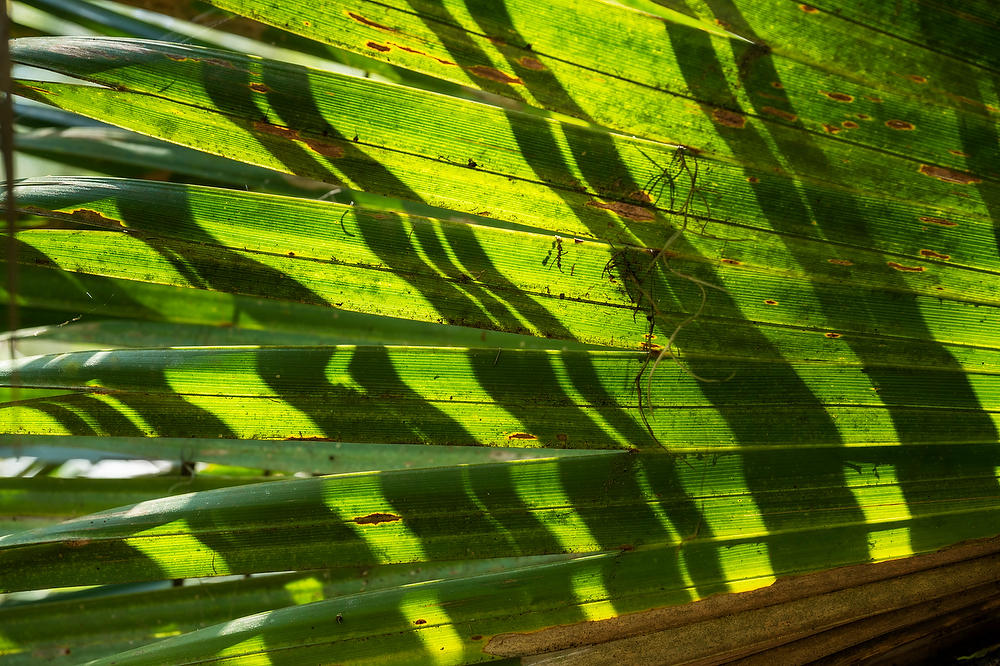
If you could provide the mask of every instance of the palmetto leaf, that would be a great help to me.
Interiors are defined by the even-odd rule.
[[[810,5],[764,0],[716,3],[464,1],[212,0],[216,6],[368,59],[421,73],[384,82],[219,49],[129,38],[43,37],[13,41],[12,59],[82,81],[18,80],[14,93],[186,148],[160,151],[174,161],[191,148],[217,156],[168,170],[230,187],[247,178],[265,192],[113,177],[30,178],[17,183],[13,207],[51,221],[11,238],[21,285],[0,285],[5,300],[61,313],[122,319],[41,330],[28,355],[0,366],[0,436],[5,447],[50,445],[182,461],[331,476],[276,480],[249,475],[177,496],[191,477],[160,477],[140,493],[128,483],[24,478],[0,487],[2,517],[32,516],[38,527],[0,537],[0,588],[8,592],[107,584],[112,595],[20,605],[32,618],[3,633],[0,651],[19,658],[59,650],[59,625],[74,602],[108,619],[135,610],[135,623],[74,639],[83,656],[118,663],[465,663],[573,649],[548,658],[599,663],[641,653],[661,662],[746,657],[794,662],[823,657],[945,612],[961,618],[993,603],[995,540],[938,553],[948,545],[1000,535],[1000,255],[997,251],[998,172],[996,11],[973,2],[960,13],[929,2],[889,15],[875,2]],[[124,593],[116,586],[155,580],[292,572],[202,586],[215,602],[199,618],[185,617],[190,587]],[[78,154],[94,141],[132,137],[116,128],[26,134],[25,150]],[[311,197],[302,180],[268,184],[277,172],[344,189],[337,203]],[[114,157],[118,164],[143,165],[144,138]],[[29,512],[34,492],[53,497],[50,510]],[[65,487],[82,488],[81,506],[60,498]],[[949,21],[967,27],[965,44],[944,27]],[[357,586],[373,570],[378,589]],[[143,620],[159,604],[166,620]]]

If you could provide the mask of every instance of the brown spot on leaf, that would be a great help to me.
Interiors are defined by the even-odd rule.
[[[921,173],[945,182],[967,185],[981,182],[981,179],[969,174],[942,167],[921,164],[919,171]]]
[[[855,115],[857,116],[856,117],[862,120],[869,120],[870,116],[866,114],[860,113]]]
[[[299,133],[295,130],[275,125],[262,121],[255,121],[251,124],[254,130],[288,139],[299,140]]]
[[[521,440],[537,440],[538,438],[532,434],[526,433],[515,432],[507,436],[508,440],[518,439]]]
[[[813,13],[818,13],[818,9],[809,5],[804,4],[800,4],[799,7],[803,12],[812,14]]]
[[[79,548],[87,546],[91,543],[91,539],[87,538],[81,538],[77,539],[73,539],[65,541],[64,545],[69,548]]]
[[[923,76],[917,75],[909,75],[906,77],[912,81],[912,82],[920,84],[927,84],[927,78]]]
[[[51,94],[51,91],[40,86],[30,85],[21,82],[13,81],[13,89],[26,89],[45,94]]]
[[[842,337],[841,336],[841,334],[832,332],[828,332],[823,335],[828,338],[833,338],[833,339]]]
[[[623,544],[619,546],[619,549],[624,552],[630,552],[635,550],[635,546],[631,544]]]
[[[747,178],[747,182],[754,184],[759,182],[758,178],[754,176],[750,176]]]
[[[120,221],[107,217],[96,211],[90,209],[80,208],[72,211],[71,215],[75,218],[86,223],[96,226],[105,227],[121,228],[124,226]]]
[[[477,641],[482,640],[483,636],[478,634],[470,636],[470,640]]]
[[[344,150],[340,145],[322,143],[314,140],[305,140],[306,145],[315,152],[326,157],[334,159],[342,158],[344,155]]]
[[[401,517],[393,514],[385,513],[373,513],[365,516],[355,518],[353,522],[360,525],[372,525],[387,522],[393,522],[401,520]]]
[[[383,52],[387,52],[392,49],[388,46],[376,43],[372,41],[369,41],[365,43],[367,47]]]
[[[653,213],[644,207],[620,202],[601,202],[591,200],[586,205],[611,211],[623,217],[637,221],[650,221],[654,219]]]
[[[647,192],[639,190],[641,191],[635,191],[628,194],[629,199],[643,203],[652,203],[652,198]]]
[[[958,226],[958,224],[945,218],[925,216],[921,216],[919,219],[923,222],[949,227],[953,227]]]
[[[262,83],[256,82],[249,84],[249,87],[252,91],[260,93],[268,93],[270,90],[267,85]]]
[[[797,115],[771,106],[765,106],[761,108],[762,112],[784,119],[790,122],[797,120]]]
[[[771,86],[777,89],[782,89],[784,88],[783,84],[777,81],[773,81],[772,83],[771,81]]]
[[[421,625],[426,624],[427,621],[424,619],[416,619],[418,620],[414,620],[414,624],[417,625]]]
[[[896,119],[891,119],[885,122],[885,124],[889,128],[897,130],[914,130],[915,126],[909,122]]]
[[[172,54],[165,54],[165,57],[173,61],[178,62],[183,62],[189,60],[189,57]]]
[[[722,263],[735,266],[742,265],[740,261],[734,259],[728,258],[724,258],[720,260]]]
[[[822,126],[827,133],[836,134],[840,132],[841,128],[830,124],[824,123]]]
[[[893,261],[888,261],[887,265],[896,270],[907,272],[922,272],[926,269],[922,266],[905,266]]]
[[[857,129],[861,126],[853,121],[847,120],[842,122],[842,126],[847,129]]]
[[[532,57],[528,56],[523,56],[517,60],[521,65],[528,69],[539,71],[547,69],[540,61]]]
[[[844,266],[849,266],[853,265],[853,262],[843,259],[828,259],[828,262],[832,264]]]
[[[518,77],[513,77],[495,68],[482,65],[477,65],[467,68],[472,74],[480,78],[492,80],[500,83],[511,84],[524,84]]]
[[[820,93],[836,101],[847,103],[854,102],[854,97],[850,95],[842,93],[836,92],[829,92],[820,90]]]
[[[235,64],[222,58],[203,58],[199,60],[205,64],[213,65],[219,67],[236,70],[238,69]],[[198,60],[197,58],[192,60]]]
[[[768,299],[764,301],[765,304],[772,305],[777,305],[778,301],[772,299]]]
[[[398,29],[389,27],[370,20],[352,12],[349,12],[348,15],[357,22],[382,30],[390,32],[398,32]]]
[[[733,128],[744,128],[747,119],[741,114],[727,109],[717,108],[712,111],[712,117],[715,122]]]
[[[950,255],[944,254],[939,253],[928,249],[921,249],[920,252],[921,256],[929,258],[945,260],[950,260]]]
[[[954,155],[962,157],[967,157],[971,156],[969,154],[962,151],[961,150],[949,149],[948,152]]]
[[[865,96],[868,100],[874,103],[883,103],[883,99],[879,97],[875,96]]]
[[[568,435],[564,433],[560,433],[556,435],[556,439],[561,442],[567,442],[568,440]]]

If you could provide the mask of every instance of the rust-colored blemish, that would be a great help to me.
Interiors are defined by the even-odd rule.
[[[907,272],[922,272],[926,269],[922,266],[905,266],[893,261],[888,261],[887,265],[896,270]]]
[[[890,119],[885,122],[886,126],[892,129],[899,130],[914,130],[915,126],[909,122],[896,119]]]
[[[537,437],[529,433],[525,433],[515,432],[507,436],[508,440],[518,439],[521,440],[537,440]]]
[[[770,85],[775,88],[778,89],[782,89],[784,88],[783,84],[777,81],[773,81]]]
[[[610,202],[606,203],[592,200],[586,205],[611,211],[623,217],[637,221],[650,221],[654,219],[653,213],[647,209],[636,205],[619,202]]]
[[[949,149],[948,152],[954,155],[961,157],[968,157],[971,156],[967,153],[960,150],[953,149]]]
[[[254,83],[250,83],[248,87],[254,92],[263,93],[268,93],[270,90],[268,86],[262,83],[256,82]]]
[[[981,179],[969,174],[946,168],[931,165],[921,164],[919,172],[925,175],[933,177],[945,182],[967,185],[970,184],[980,183]]]
[[[71,215],[75,218],[84,222],[95,226],[120,228],[124,226],[120,221],[107,217],[94,210],[82,208],[71,211]]]
[[[26,89],[45,94],[51,94],[51,91],[42,87],[38,86],[30,85],[24,83],[16,82],[12,82],[16,88],[21,88]]]
[[[863,120],[869,120],[870,116],[866,114],[860,113],[855,115],[857,118]]]
[[[477,77],[492,80],[500,83],[511,84],[524,84],[518,77],[513,77],[495,68],[482,65],[477,65],[468,68],[468,70]]]
[[[944,254],[939,253],[932,250],[926,249],[920,249],[920,255],[924,257],[943,260],[950,260],[950,255]]]
[[[836,338],[840,338],[842,334],[831,332],[826,332],[828,333],[824,333],[825,337],[834,339]]]
[[[762,112],[784,119],[790,122],[797,120],[797,115],[784,110],[769,106],[765,106],[761,108]]]
[[[818,91],[829,98],[840,102],[849,103],[854,101],[854,97],[845,93],[821,91]]]
[[[959,225],[952,221],[948,220],[944,218],[927,216],[922,216],[919,218],[922,222],[934,224],[947,227],[955,227]]]
[[[299,133],[295,130],[271,124],[271,123],[260,121],[255,121],[251,124],[255,130],[261,132],[288,139],[299,140]]]
[[[883,99],[877,96],[865,96],[868,100],[874,103],[883,103]]]
[[[772,305],[777,305],[778,301],[772,299],[768,299],[764,301],[765,304]]]
[[[923,76],[917,75],[909,75],[906,77],[914,83],[923,84],[927,84],[927,78]]]
[[[477,641],[482,640],[483,636],[478,634],[470,636],[470,640]]]
[[[824,123],[822,126],[827,133],[836,134],[840,132],[841,128],[830,124]]]
[[[393,514],[385,513],[372,513],[365,516],[355,518],[353,522],[360,525],[373,525],[388,522],[393,522],[401,520],[401,517]]]
[[[635,191],[628,194],[627,198],[642,203],[652,203],[652,199],[648,192],[638,190],[640,191]]]
[[[734,259],[728,258],[724,258],[720,261],[725,264],[736,266],[742,265],[743,264],[739,261]]]
[[[341,146],[337,145],[323,143],[311,140],[304,140],[307,146],[315,152],[326,157],[334,159],[342,158],[344,155],[344,150]]]
[[[371,41],[366,42],[367,47],[383,52],[387,52],[392,49],[388,46],[384,45]]]
[[[747,119],[741,114],[727,109],[717,108],[712,111],[712,117],[714,121],[725,126],[736,128],[744,128]]]
[[[176,62],[183,62],[189,60],[189,58],[185,56],[170,54],[166,54],[166,58]]]
[[[842,126],[847,129],[857,129],[861,126],[853,121],[847,120],[842,122]]]
[[[624,552],[630,552],[635,550],[635,546],[632,544],[623,544],[619,546],[619,549]]]
[[[227,60],[220,58],[203,58],[199,60],[203,63],[229,69],[238,70],[237,66],[233,63]],[[198,60],[197,58],[192,60]]]
[[[431,55],[404,45],[389,42],[388,45],[394,46],[399,49],[406,52],[426,57],[432,58],[443,65],[456,66],[456,63],[443,59]]]
[[[523,56],[517,60],[525,68],[537,71],[545,70],[547,68],[538,60],[529,56]]]
[[[355,13],[349,12],[348,15],[357,22],[382,30],[390,32],[398,32],[398,28],[393,28],[377,23]]]
[[[755,184],[759,182],[758,178],[754,176],[749,176],[746,181],[752,184]]]
[[[416,619],[418,620],[414,620],[414,624],[417,625],[421,625],[426,624],[427,621],[424,619]]]
[[[80,538],[76,539],[68,540],[64,543],[66,547],[71,548],[80,548],[88,545],[92,542],[90,538]]]
[[[818,13],[819,10],[816,8],[806,4],[800,4],[799,7],[803,12],[812,14],[813,13]]]
[[[849,266],[853,265],[853,262],[843,259],[828,259],[828,262],[832,264],[844,266]]]
[[[564,433],[558,433],[556,436],[557,441],[563,442],[567,442],[568,440],[568,435]]]

